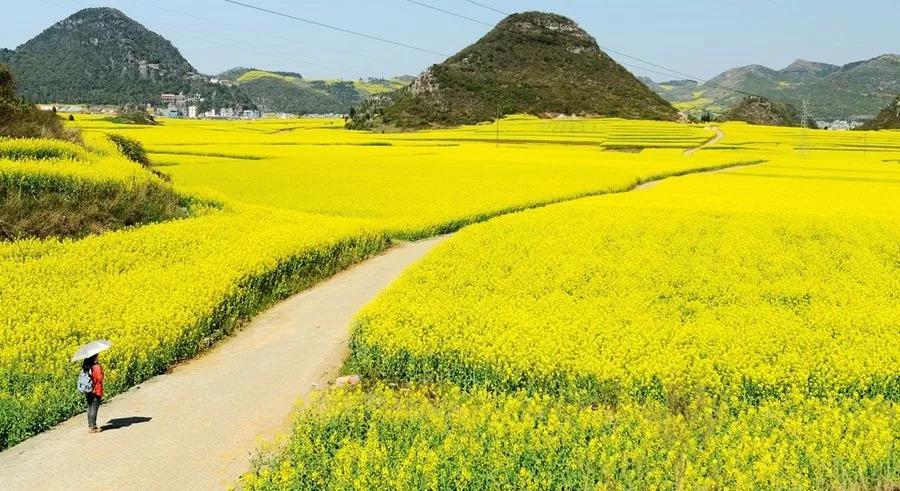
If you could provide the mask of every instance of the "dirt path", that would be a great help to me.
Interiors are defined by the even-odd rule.
[[[688,149],[682,153],[686,156],[690,156],[695,152],[711,145],[719,141],[725,137],[724,132],[717,126],[710,127],[717,133],[714,136],[700,146]],[[643,183],[635,187],[636,191],[646,190],[656,186],[665,179],[657,179]],[[729,167],[713,170],[702,170],[693,173],[710,173],[726,171],[730,168]],[[738,166],[743,166],[739,164]]]
[[[689,156],[697,151],[712,145],[722,140],[725,136],[724,132],[720,128],[716,126],[710,127],[717,133],[710,139],[708,141],[697,147],[691,148],[684,151],[684,156]]]
[[[339,274],[309,290],[293,296],[258,316],[244,329],[203,356],[174,369],[171,373],[154,378],[101,405],[98,423],[123,426],[94,435],[87,434],[84,414],[0,453],[0,489],[19,490],[94,489],[224,489],[249,467],[260,438],[268,439],[289,427],[289,416],[298,398],[308,393],[314,385],[335,377],[346,352],[352,316],[398,275],[446,237],[401,245]]]

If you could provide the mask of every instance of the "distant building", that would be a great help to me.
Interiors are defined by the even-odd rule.
[[[331,113],[312,113],[308,114],[301,115],[305,118],[326,119],[332,119],[343,118],[347,116],[345,114]]]
[[[173,105],[171,105],[165,108],[157,108],[155,113],[159,116],[170,118],[181,118],[185,116],[185,113],[183,109]]]
[[[203,117],[208,118],[213,118],[217,117],[217,115],[215,109],[210,109],[202,114]]]
[[[192,105],[187,108],[188,109],[187,116],[189,118],[197,118],[198,116],[198,107],[194,105]]]
[[[837,131],[842,131],[856,129],[864,124],[862,121],[837,119],[832,121],[816,121],[818,128]]]
[[[249,110],[243,110],[240,116],[244,119],[258,119],[260,116],[260,112],[257,110],[253,110],[247,109]]]
[[[213,77],[208,79],[208,83],[216,84],[227,87],[231,87],[233,85],[231,81],[226,79],[216,78],[218,77]]]
[[[84,106],[76,105],[62,105],[57,107],[57,111],[67,113],[77,113],[88,112]]]
[[[161,95],[161,100],[163,105],[170,106],[186,106],[187,97],[183,94],[173,94],[165,93]]]
[[[299,115],[290,113],[283,112],[268,112],[266,113],[262,113],[261,116],[263,118],[289,119],[297,118]]]
[[[231,118],[235,117],[234,109],[232,108],[221,108],[219,111],[219,116],[223,118]]]

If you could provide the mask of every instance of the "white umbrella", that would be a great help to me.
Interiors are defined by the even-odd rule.
[[[79,348],[73,356],[71,361],[73,362],[83,360],[110,348],[112,346],[110,340],[99,340],[86,344]]]

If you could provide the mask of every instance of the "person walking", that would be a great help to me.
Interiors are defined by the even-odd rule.
[[[103,372],[102,367],[99,363],[99,354],[94,354],[88,358],[84,359],[82,365],[82,373],[80,374],[78,386],[80,391],[84,392],[86,400],[88,425],[90,433],[98,433],[103,430],[97,426],[97,417],[99,408],[103,395]]]

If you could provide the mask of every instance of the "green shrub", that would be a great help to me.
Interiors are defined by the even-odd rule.
[[[144,109],[135,105],[127,104],[119,109],[117,115],[111,118],[107,118],[107,120],[115,123],[122,124],[153,125],[159,125],[155,118]]]
[[[143,146],[139,141],[117,134],[109,134],[108,137],[116,145],[126,158],[141,165],[146,168],[149,168],[152,164]]]
[[[164,180],[169,181],[171,180],[169,176],[153,168],[153,164],[149,158],[145,149],[139,141],[117,134],[111,134],[107,136],[117,146],[124,156],[130,160],[139,164],[152,173]]]
[[[36,179],[28,183],[19,182],[12,176],[0,177],[0,240],[17,240],[27,238],[79,238],[121,228],[185,217],[190,213],[187,202],[167,186],[156,183],[128,187],[113,183],[103,184],[67,179],[46,179],[40,182]]]

